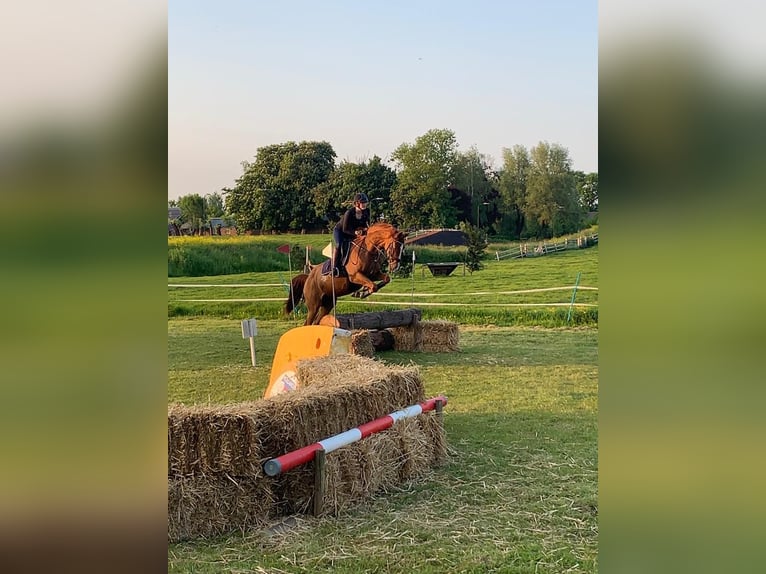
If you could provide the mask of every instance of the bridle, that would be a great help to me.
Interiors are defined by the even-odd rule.
[[[389,262],[396,261],[396,266],[391,268],[390,269],[391,273],[396,272],[400,265],[402,255],[404,248],[404,242],[396,239],[391,243],[390,243],[386,250],[386,255]]]
[[[396,267],[388,269],[392,272],[395,272],[399,267],[404,247],[404,242],[396,239],[395,239],[384,248],[379,247],[373,243],[372,246],[375,251],[375,260],[378,265],[382,265],[382,259],[388,260],[389,264],[394,260],[396,263]],[[364,240],[361,246],[366,248],[366,243]]]

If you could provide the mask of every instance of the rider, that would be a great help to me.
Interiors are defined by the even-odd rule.
[[[334,275],[345,275],[346,271],[342,261],[349,245],[356,235],[362,235],[366,234],[370,219],[369,201],[368,196],[364,193],[357,193],[354,197],[353,202],[353,206],[346,211],[334,228],[333,236],[336,246],[333,262],[335,266]]]

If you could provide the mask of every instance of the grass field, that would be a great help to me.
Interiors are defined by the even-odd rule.
[[[444,393],[450,398],[444,417],[450,451],[447,463],[416,482],[409,483],[331,518],[296,517],[278,531],[238,533],[219,539],[169,545],[169,572],[334,572],[345,573],[374,572],[520,572],[596,572],[597,566],[598,247],[521,260],[486,261],[486,268],[469,276],[458,269],[449,277],[433,277],[418,264],[412,277],[397,279],[367,300],[341,298],[337,312],[375,311],[413,306],[421,308],[424,319],[450,319],[460,324],[460,353],[380,353],[378,358],[390,364],[418,364],[429,396]],[[168,327],[168,402],[228,404],[262,397],[279,336],[303,322],[303,316],[283,317],[280,312],[289,273],[277,271],[212,276],[169,278]],[[256,367],[251,367],[248,341],[241,338],[240,318],[257,317]],[[574,282],[580,272],[580,287],[570,323],[566,319]]]
[[[597,325],[598,321],[598,246],[522,260],[487,260],[483,269],[472,274],[464,273],[461,266],[448,277],[433,277],[423,264],[416,264],[412,277],[396,278],[379,292],[363,300],[347,297],[339,300],[337,312],[342,313],[385,310],[414,306],[422,308],[424,319],[434,318],[452,320],[461,324],[490,325],[525,325],[534,326]],[[286,268],[282,271],[211,276],[168,278],[168,316],[186,316],[199,315],[228,318],[256,317],[266,319],[281,318],[283,300],[287,299],[290,274]],[[574,285],[579,272],[581,278],[569,322],[567,321]]]
[[[461,326],[461,352],[448,354],[387,352],[378,356],[387,363],[419,364],[429,397],[441,392],[450,397],[444,420],[451,451],[448,463],[425,477],[332,518],[297,517],[282,533],[238,533],[222,539],[170,545],[167,564],[170,572],[596,572],[597,548],[597,330],[590,327],[546,329],[537,328]],[[190,403],[231,403],[260,397],[267,383],[271,357],[286,323],[278,321],[259,321],[256,368],[250,366],[249,345],[242,339],[238,320],[196,317],[169,319],[169,400]]]

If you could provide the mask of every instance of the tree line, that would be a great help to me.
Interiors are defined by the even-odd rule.
[[[475,226],[512,239],[547,238],[577,231],[583,228],[588,212],[598,211],[598,174],[572,170],[568,150],[561,145],[541,142],[529,150],[519,145],[503,150],[502,166],[496,170],[489,158],[474,148],[460,153],[454,132],[447,129],[433,129],[418,137],[414,143],[402,143],[390,156],[392,166],[387,165],[377,156],[359,163],[343,161],[336,165],[336,153],[328,142],[288,142],[259,148],[253,161],[242,161],[243,172],[232,187],[203,197],[195,193],[168,202],[181,210],[181,220],[198,226],[211,217],[224,217],[233,221],[241,232],[297,232],[331,228],[349,206],[354,193],[362,192],[368,194],[373,220],[383,219],[406,229]]]

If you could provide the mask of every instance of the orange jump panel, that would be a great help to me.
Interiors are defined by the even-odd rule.
[[[296,375],[296,365],[298,361],[303,359],[338,354],[348,354],[350,350],[351,332],[328,325],[313,325],[294,328],[283,334],[278,343],[272,364],[269,384],[264,394],[264,399],[275,395],[297,389],[300,385]]]

